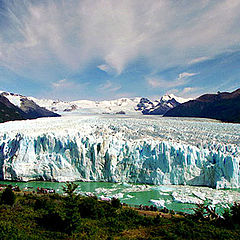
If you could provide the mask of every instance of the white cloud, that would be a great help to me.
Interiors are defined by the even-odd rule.
[[[149,77],[147,78],[147,82],[150,86],[155,88],[156,87],[160,87],[163,85],[161,84],[166,85],[169,83],[167,81],[160,79]]]
[[[196,89],[192,87],[185,87],[182,92],[182,94],[185,94],[195,91]]]
[[[199,73],[194,73],[182,72],[184,73],[180,73],[178,77],[178,80],[180,80],[184,78],[186,78],[197,75]]]
[[[62,90],[71,89],[73,91],[74,91],[82,89],[82,90],[90,84],[88,82],[80,83],[68,80],[69,79],[62,79],[51,83],[53,89],[59,90],[62,89]]]
[[[121,85],[115,83],[110,81],[111,80],[107,80],[106,82],[100,85],[98,89],[99,91],[110,92],[115,92],[119,90],[120,88],[121,90]]]
[[[75,85],[71,82],[67,81],[67,79],[63,79],[56,82],[53,82],[52,85],[54,88],[66,88],[74,86]]]
[[[199,73],[193,73],[183,72],[178,75],[177,79],[173,80],[164,80],[157,77],[148,77],[146,78],[147,82],[151,87],[156,88],[172,88],[184,85],[188,83],[191,76],[194,76],[198,74]]]
[[[54,99],[58,99],[73,100],[73,99],[77,100],[85,98],[87,98],[86,92],[86,88],[87,90],[89,84],[88,82],[80,83],[72,81],[68,79],[62,79],[51,83],[51,87],[50,91],[47,91],[41,92],[42,96],[43,96],[46,98]]]
[[[194,64],[202,62],[208,60],[212,59],[209,57],[203,56],[205,57],[200,57],[193,59],[188,63],[190,64]]]
[[[154,88],[171,88],[181,86],[189,82],[190,81],[186,78],[178,78],[178,79],[169,81],[160,79],[158,78],[147,78],[147,81],[150,86]]]
[[[100,65],[104,70],[114,69],[117,74],[121,74],[128,65],[139,57],[143,57],[151,67],[161,69],[178,65],[192,64],[204,60],[204,57],[199,58],[200,54],[211,58],[240,43],[240,29],[238,25],[240,18],[240,0],[216,1],[210,1],[202,0],[189,2],[185,0],[179,2],[163,0],[156,1],[134,0],[124,0],[120,1],[110,0],[87,0],[19,1],[14,1],[5,1],[8,11],[4,13],[6,17],[5,22],[1,27],[0,46],[0,65],[4,65],[18,73],[28,76],[33,74],[44,82],[44,78],[39,77],[42,73],[51,74],[58,74],[67,71],[78,72],[96,60],[104,62],[104,66]]]
[[[107,73],[112,73],[113,71],[113,70],[109,65],[105,64],[101,64],[101,65],[96,66],[101,70]]]
[[[169,94],[175,94],[180,97],[187,98],[191,98],[195,99],[196,98],[202,94],[204,93],[204,89],[196,87],[191,87],[187,86],[182,89],[170,89],[166,92]]]

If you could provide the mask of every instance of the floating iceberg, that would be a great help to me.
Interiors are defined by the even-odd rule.
[[[153,204],[157,207],[165,207],[165,200],[159,199],[161,200],[157,200],[151,199],[149,202]]]
[[[240,177],[239,169],[240,155],[240,125],[220,123],[215,121],[172,118],[148,117],[121,117],[117,118],[107,117],[88,117],[72,116],[60,118],[17,121],[0,124],[0,178],[6,180],[20,180],[24,181],[40,179],[45,180],[68,181],[78,180],[85,181],[102,181],[153,184],[159,185],[164,184],[199,185],[220,188],[238,188]]]

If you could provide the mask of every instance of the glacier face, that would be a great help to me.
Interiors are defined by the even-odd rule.
[[[60,118],[17,121],[0,124],[0,178],[7,180],[33,180],[37,179],[63,181],[71,180],[96,181],[127,182],[135,183],[201,185],[222,188],[238,188],[240,177],[239,167],[240,159],[240,125],[221,123],[215,121],[181,118],[137,117],[85,116],[71,116]]]

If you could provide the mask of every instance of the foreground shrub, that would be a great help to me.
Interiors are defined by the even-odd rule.
[[[120,200],[117,198],[113,198],[112,197],[111,202],[112,207],[117,208],[123,207],[122,206]]]
[[[232,219],[235,224],[240,224],[240,203],[236,203],[236,201],[230,208],[230,212],[232,216]]]
[[[11,206],[15,203],[16,197],[14,193],[10,187],[7,187],[2,194],[1,198],[1,202],[4,204],[11,205]]]

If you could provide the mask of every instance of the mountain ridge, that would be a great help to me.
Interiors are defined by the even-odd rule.
[[[143,114],[148,115],[163,115],[168,111],[173,108],[181,104],[182,103],[186,102],[192,99],[186,99],[178,97],[172,94],[166,94],[162,96],[159,101],[154,101],[158,103],[155,106],[153,103],[152,107],[145,108],[142,112]]]
[[[201,96],[194,100],[192,100],[175,107],[175,108],[168,111],[164,116],[169,117],[193,117],[206,118],[210,118],[226,122],[240,123],[240,88],[232,92],[220,92],[216,94],[205,94]]]
[[[2,122],[16,120],[34,119],[42,117],[57,117],[61,115],[54,113],[44,108],[37,105],[34,101],[30,100],[26,97],[19,94],[17,94],[6,92],[1,92],[0,95],[0,122]]]
[[[154,101],[144,97],[126,98],[121,98],[113,100],[94,101],[90,100],[84,100],[66,101],[46,99],[39,99],[32,97],[28,97],[31,99],[37,103],[37,104],[46,108],[49,110],[57,112],[61,114],[65,112],[65,113],[74,112],[84,113],[111,114],[115,114],[121,112],[128,114],[145,114],[152,111],[161,104],[165,104],[166,101],[170,101],[174,98],[181,102],[188,101],[190,99],[186,99],[174,96],[173,93],[169,95],[165,95],[158,100],[154,100]],[[170,104],[165,111],[160,113],[161,115],[174,106]]]
[[[5,97],[0,94],[0,123],[13,120],[22,120],[26,119],[25,116],[24,112],[20,109],[14,105]]]

